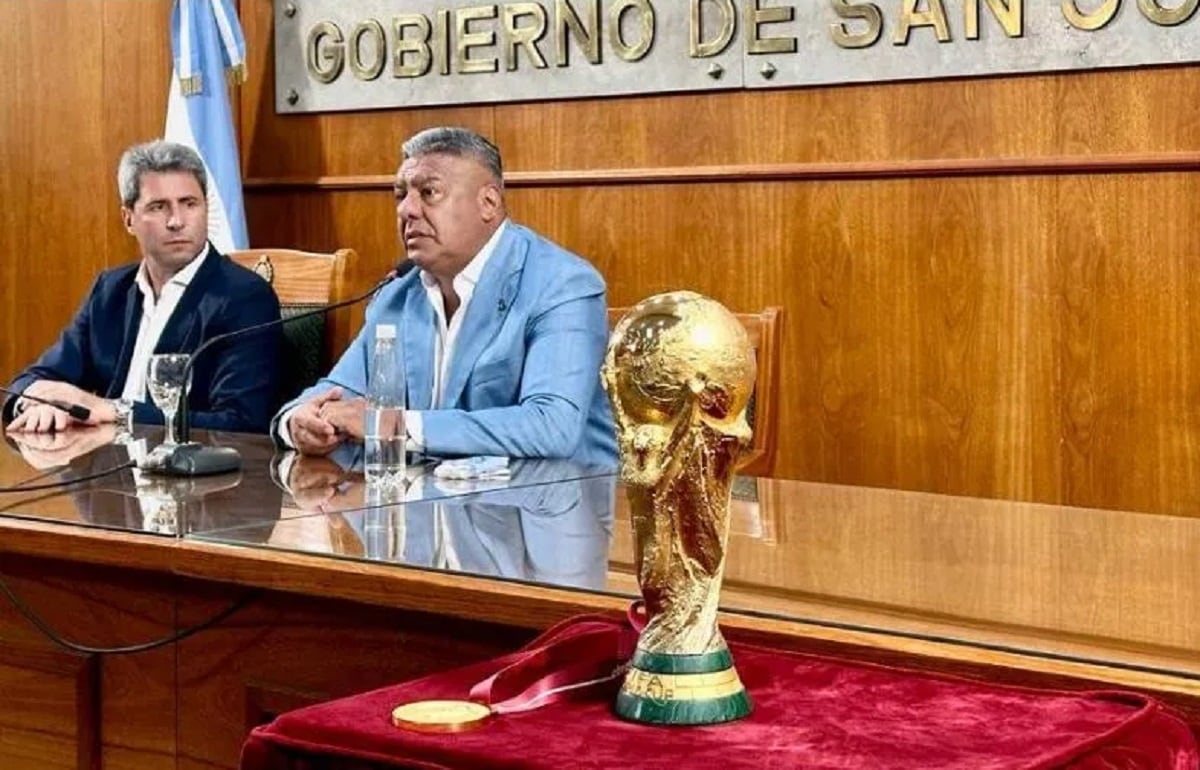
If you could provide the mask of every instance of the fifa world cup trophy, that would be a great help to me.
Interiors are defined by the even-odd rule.
[[[621,478],[627,490],[632,515],[636,569],[648,619],[617,700],[616,714],[631,721],[663,724],[710,724],[738,719],[749,714],[751,706],[716,621],[728,534],[731,485],[737,461],[752,437],[745,414],[755,380],[755,354],[742,324],[718,302],[693,292],[673,292],[650,297],[632,308],[614,329],[601,376],[613,408],[621,459]]]

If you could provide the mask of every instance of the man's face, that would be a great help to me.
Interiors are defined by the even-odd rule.
[[[484,166],[472,158],[440,154],[427,154],[405,159],[397,172],[395,187],[396,211],[399,235],[408,256],[419,267],[439,278],[451,278],[463,269],[485,243],[503,217],[503,206],[499,187]]]
[[[143,257],[172,272],[182,269],[200,253],[207,239],[207,207],[204,194],[196,177],[188,172],[150,172],[141,175],[139,195],[132,208],[121,208],[125,227],[138,240]]]

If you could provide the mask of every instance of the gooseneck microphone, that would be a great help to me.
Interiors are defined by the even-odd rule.
[[[230,472],[240,468],[241,460],[237,450],[231,447],[209,447],[190,441],[190,427],[187,388],[195,362],[204,352],[219,344],[238,337],[284,325],[291,322],[328,313],[334,310],[354,305],[369,299],[385,286],[409,273],[416,265],[407,258],[401,260],[385,278],[363,294],[309,311],[242,328],[212,337],[205,341],[192,352],[183,372],[184,389],[180,397],[180,403],[177,415],[180,443],[161,452],[154,450],[141,468],[149,472],[175,476],[199,476]]]
[[[87,421],[90,417],[91,413],[89,409],[81,405],[75,404],[69,404],[64,402],[45,399],[23,393],[19,393],[0,386],[0,392],[5,394],[37,403],[53,407],[65,412],[75,419],[82,422]]]

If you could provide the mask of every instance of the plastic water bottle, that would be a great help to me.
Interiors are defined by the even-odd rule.
[[[405,480],[406,469],[404,413],[406,388],[403,361],[396,336],[396,326],[389,324],[378,324],[375,329],[375,344],[369,372],[365,421],[364,471],[368,483],[401,486]]]

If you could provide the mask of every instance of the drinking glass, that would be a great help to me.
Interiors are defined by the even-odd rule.
[[[164,414],[166,433],[164,446],[176,446],[178,439],[175,419],[186,390],[184,378],[190,356],[186,354],[156,354],[151,357],[148,372],[147,387],[152,400]]]

